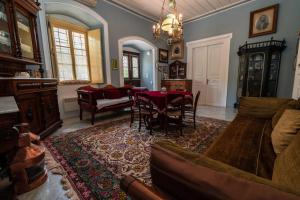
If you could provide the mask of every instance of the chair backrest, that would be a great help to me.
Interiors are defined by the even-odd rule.
[[[202,92],[198,91],[195,98],[193,109],[194,109],[194,113],[196,113],[198,105],[198,103],[200,95],[200,93]]]
[[[183,115],[184,111],[185,99],[183,94],[169,94],[171,93],[167,94],[166,101],[166,111],[171,110],[180,110]]]
[[[139,111],[143,111],[141,110],[147,111],[151,113],[152,113],[153,109],[153,104],[151,100],[147,94],[143,93],[136,93],[135,98],[136,96],[136,101],[135,99],[136,104],[139,109]]]

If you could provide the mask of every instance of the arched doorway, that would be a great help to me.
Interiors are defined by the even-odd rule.
[[[157,47],[153,44],[147,40],[141,37],[137,36],[128,36],[130,37],[126,37],[119,39],[118,43],[119,55],[119,64],[120,86],[123,86],[125,81],[124,77],[124,73],[123,58],[124,47],[128,46],[132,46],[136,47],[141,50],[146,51],[150,51],[146,53],[151,57],[152,66],[150,70],[151,74],[146,73],[146,72],[141,75],[146,75],[146,77],[142,77],[143,80],[150,79],[149,82],[150,86],[147,87],[148,89],[157,90],[158,86],[157,75],[157,66],[156,68],[157,60]]]

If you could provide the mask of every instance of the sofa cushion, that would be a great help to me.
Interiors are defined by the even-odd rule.
[[[120,90],[115,88],[111,88],[113,89],[104,89],[104,98],[107,99],[118,99],[123,97],[123,96]]]
[[[284,151],[284,150],[292,141],[300,128],[300,110],[292,110],[288,109],[286,110],[285,110],[275,127],[271,135],[273,147],[276,154],[279,154]]]
[[[123,98],[113,99],[101,99],[97,100],[97,109],[99,110],[106,107],[115,105],[125,103],[130,101],[128,97],[121,97]]]
[[[237,116],[235,119],[226,129],[215,141],[210,147],[205,154],[212,159],[217,160],[235,167],[265,178],[271,179],[272,175],[275,158],[276,158],[271,141],[271,136],[272,130],[271,121],[263,118],[258,118],[242,116]]]
[[[284,104],[280,107],[275,114],[272,119],[272,126],[274,129],[279,120],[282,115],[286,109],[298,109],[299,111],[300,107],[300,100],[292,100],[288,102],[289,103]]]
[[[104,98],[103,89],[99,88],[95,88],[88,85],[89,86],[84,86],[79,88],[78,90],[85,91],[92,93],[93,97],[95,100],[98,99],[102,99]]]
[[[188,199],[192,200],[197,199],[257,199],[297,199],[297,196],[284,192],[294,192],[280,187],[268,180],[256,176],[220,162],[210,159],[202,155],[190,152],[170,143],[172,142],[160,142],[153,146],[152,145],[151,156],[151,172],[153,184],[163,191],[176,197],[176,199]]]
[[[278,155],[275,162],[272,180],[275,184],[278,184],[292,189],[300,192],[300,140],[300,130],[292,142],[282,153]]]

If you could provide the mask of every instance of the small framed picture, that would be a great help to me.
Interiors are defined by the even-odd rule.
[[[113,58],[112,60],[111,58],[111,66],[112,70],[118,70],[119,69],[118,60]]]
[[[182,40],[181,42],[179,42],[172,44],[171,49],[171,60],[183,59],[184,55],[184,45]]]
[[[168,50],[163,49],[159,49],[159,62],[162,63],[168,63],[169,55],[169,54]]]
[[[276,33],[277,29],[277,22],[278,16],[279,4],[278,4],[267,7],[254,11],[251,12],[250,17],[249,37],[255,37],[269,34],[274,33]]]

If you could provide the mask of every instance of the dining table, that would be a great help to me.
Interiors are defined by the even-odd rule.
[[[185,100],[186,104],[192,104],[193,102],[193,94],[192,92],[182,91],[165,91],[167,92],[159,91],[143,91],[145,92],[140,92],[147,95],[152,102],[156,107],[157,111],[161,114],[165,112],[166,108],[166,99],[168,94],[180,94],[184,95]]]

